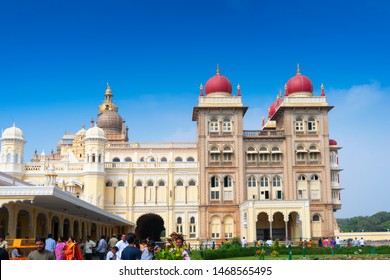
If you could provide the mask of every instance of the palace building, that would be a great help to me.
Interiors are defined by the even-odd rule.
[[[234,237],[244,237],[250,241],[260,239],[298,240],[332,236],[337,228],[334,212],[341,208],[338,157],[338,146],[336,141],[329,138],[328,112],[334,107],[328,105],[323,85],[319,96],[313,96],[313,85],[310,79],[302,74],[298,66],[296,75],[288,80],[284,88],[284,94],[280,93],[268,109],[268,118],[263,120],[261,130],[243,130],[243,119],[248,108],[242,102],[240,87],[233,93],[232,83],[218,70],[200,90],[197,106],[193,110],[192,121],[197,123],[197,141],[192,143],[133,143],[128,135],[128,129],[114,101],[112,89],[107,85],[103,103],[99,106],[97,120],[91,122],[90,128],[82,127],[76,134],[66,133],[57,144],[57,150],[47,154],[35,152],[31,162],[24,162],[24,135],[21,129],[13,126],[4,130],[1,139],[0,171],[5,179],[0,181],[0,232],[13,238],[18,237],[41,235],[51,232],[56,235],[70,234],[83,239],[89,234],[96,238],[100,234],[109,234],[133,230],[141,238],[150,237],[157,240],[173,231],[183,233],[189,243],[194,244],[208,240],[219,242]]]

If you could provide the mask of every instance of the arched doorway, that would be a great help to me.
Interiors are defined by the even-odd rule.
[[[55,215],[52,219],[51,228],[51,232],[53,235],[53,237],[56,241],[60,235],[60,227],[59,218],[56,216]]]
[[[139,240],[145,239],[148,237],[153,240],[155,241],[159,241],[162,234],[162,233],[165,232],[164,222],[160,215],[153,214],[148,214],[143,215],[139,218],[138,218],[135,231],[136,235]]]
[[[302,228],[298,213],[294,211],[294,212],[289,213],[288,230],[289,235],[289,239],[293,241],[297,241],[301,239],[302,237]]]
[[[8,209],[4,206],[0,208],[0,234],[6,236],[8,235],[8,228],[9,214]]]
[[[16,238],[24,238],[28,237],[30,238],[29,234],[30,220],[30,214],[25,210],[20,210],[18,213],[17,217]]]
[[[273,214],[272,231],[272,239],[274,240],[278,239],[281,240],[285,240],[286,238],[286,232],[284,218],[283,214],[281,212],[277,212]]]
[[[36,232],[35,236],[39,236],[46,237],[48,233],[47,232],[47,221],[46,217],[43,213],[39,213],[36,219]]]
[[[270,225],[269,221],[268,214],[264,212],[262,212],[258,214],[256,224],[256,236],[257,240],[265,240],[263,241],[270,239]]]

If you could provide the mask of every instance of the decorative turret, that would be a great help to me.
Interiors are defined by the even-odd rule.
[[[26,143],[23,132],[20,128],[16,127],[14,123],[13,126],[2,131],[1,144],[0,170],[7,173],[17,177],[17,178],[21,178],[23,171],[23,164],[24,144]]]

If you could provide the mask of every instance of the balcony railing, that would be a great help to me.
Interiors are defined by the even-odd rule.
[[[246,137],[283,137],[284,135],[284,131],[280,130],[244,130],[243,132],[243,136]]]

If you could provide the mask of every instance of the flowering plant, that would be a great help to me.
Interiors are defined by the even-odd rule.
[[[259,259],[260,260],[264,260],[265,258],[266,250],[262,248],[256,251],[256,255],[258,255]]]
[[[177,246],[175,242],[176,238],[181,236],[175,233],[171,233],[170,237],[166,238],[166,242],[163,248],[162,248],[156,253],[155,258],[157,260],[183,260],[184,258],[183,252],[185,251],[186,245],[185,247],[184,243],[182,247]]]

